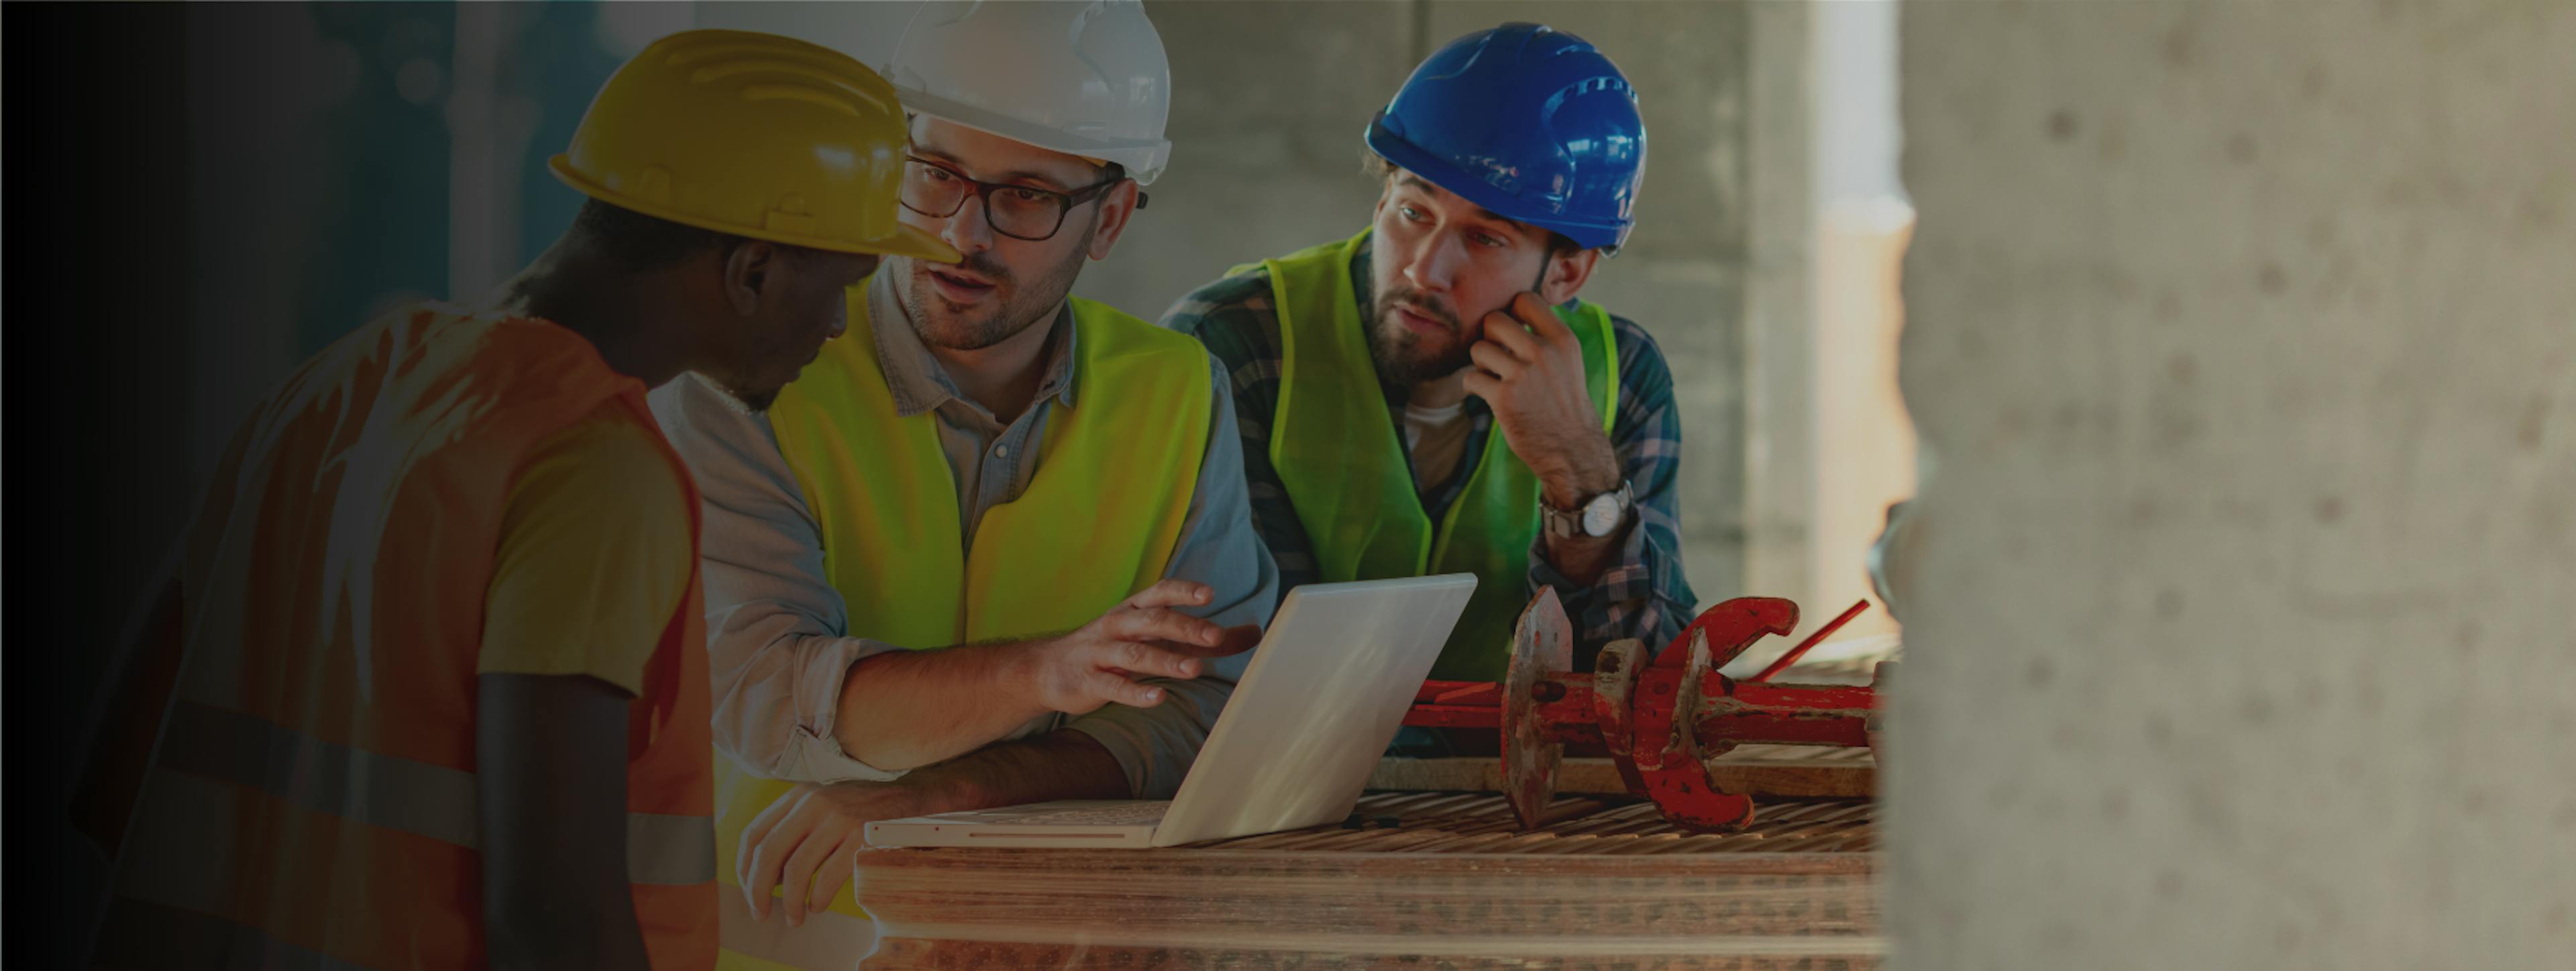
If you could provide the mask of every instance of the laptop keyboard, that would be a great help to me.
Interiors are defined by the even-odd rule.
[[[1170,807],[1168,802],[1139,802],[1103,806],[1053,810],[1017,817],[1011,821],[1016,824],[1064,825],[1069,824],[1096,825],[1116,825],[1157,823]]]

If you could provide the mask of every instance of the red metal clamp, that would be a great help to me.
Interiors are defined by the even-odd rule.
[[[1793,632],[1799,613],[1795,603],[1771,597],[1729,600],[1700,615],[1655,662],[1648,664],[1642,643],[1627,639],[1605,646],[1589,675],[1572,672],[1572,628],[1553,589],[1543,589],[1524,612],[1515,630],[1511,660],[1504,683],[1426,681],[1405,724],[1499,730],[1507,796],[1525,828],[1540,826],[1566,745],[1603,747],[1632,791],[1652,799],[1670,821],[1697,828],[1731,831],[1752,822],[1752,799],[1715,786],[1705,762],[1744,742],[1866,746],[1874,743],[1876,698],[1872,687],[1768,684],[1760,680],[1738,682],[1716,671],[1765,635]],[[1819,632],[1809,645],[1857,613],[1855,609]]]

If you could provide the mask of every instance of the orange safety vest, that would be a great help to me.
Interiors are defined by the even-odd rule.
[[[653,427],[641,383],[612,371],[581,336],[549,322],[426,305],[392,313],[332,345],[262,405],[232,444],[194,524],[181,573],[186,643],[177,689],[116,868],[113,899],[93,960],[104,967],[464,968],[486,962],[476,791],[476,674],[486,597],[511,480],[533,448],[611,401]],[[628,730],[628,876],[647,951],[656,967],[709,968],[716,945],[709,685],[696,569],[648,667]],[[695,544],[699,497],[678,455],[663,447],[683,486]]]

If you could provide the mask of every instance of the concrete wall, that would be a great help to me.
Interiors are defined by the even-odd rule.
[[[1908,636],[1890,772],[1896,964],[1911,968],[2568,967],[2576,947],[2576,560],[2576,80],[2576,6],[2550,2],[2288,4],[1908,4],[1902,17],[1907,182],[1921,217],[1905,280],[1904,392],[1937,465],[1900,580]]]

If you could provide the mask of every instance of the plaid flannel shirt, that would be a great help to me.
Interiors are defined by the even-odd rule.
[[[1586,669],[1599,647],[1623,638],[1641,639],[1649,651],[1660,652],[1693,618],[1696,599],[1684,575],[1675,508],[1681,432],[1671,376],[1660,350],[1642,327],[1614,314],[1612,320],[1620,367],[1620,401],[1610,437],[1624,475],[1632,486],[1637,518],[1612,564],[1588,587],[1565,578],[1544,557],[1544,537],[1534,541],[1529,563],[1527,594],[1534,596],[1542,585],[1555,588],[1577,630],[1578,665]],[[1266,268],[1209,283],[1179,300],[1163,317],[1163,325],[1199,337],[1229,375],[1243,447],[1254,527],[1277,560],[1282,591],[1319,580],[1313,546],[1272,463],[1269,441],[1281,388],[1282,356],[1279,326]],[[1466,449],[1447,481],[1420,487],[1419,499],[1432,520],[1438,522],[1481,459],[1494,415],[1482,400],[1471,396],[1464,403],[1473,422]],[[1362,308],[1371,305],[1370,248],[1364,243],[1350,267],[1354,291]],[[1409,392],[1388,386],[1389,422],[1397,421]]]

